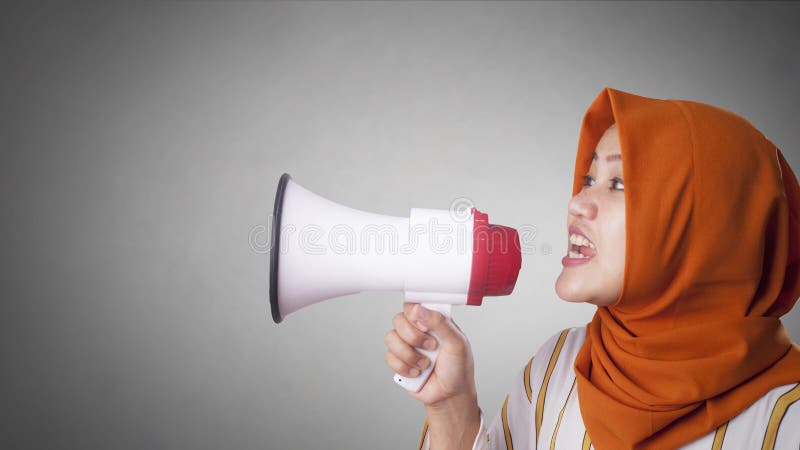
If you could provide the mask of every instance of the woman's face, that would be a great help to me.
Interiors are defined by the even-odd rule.
[[[586,302],[601,306],[609,306],[615,303],[622,289],[625,259],[625,205],[622,161],[617,127],[613,125],[607,129],[597,145],[589,171],[585,176],[582,190],[570,200],[568,207],[568,253],[562,260],[563,267],[555,286],[557,295],[564,300],[572,302]]]

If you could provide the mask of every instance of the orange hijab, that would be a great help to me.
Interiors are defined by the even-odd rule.
[[[747,121],[727,111],[697,102],[650,99],[606,88],[587,110],[581,129],[572,195],[579,193],[598,140],[611,123],[617,123],[623,158],[626,210],[626,260],[622,292],[613,307],[599,307],[587,328],[587,338],[575,361],[581,413],[592,442],[598,450],[643,449],[673,449],[701,437],[732,418],[774,387],[800,381],[800,347],[792,343],[778,318],[790,310],[800,294],[800,186],[780,151]]]

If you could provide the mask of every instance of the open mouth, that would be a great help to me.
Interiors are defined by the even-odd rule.
[[[585,237],[575,233],[571,233],[569,237],[570,246],[568,252],[568,257],[578,259],[588,259],[596,255],[595,245],[587,239]]]

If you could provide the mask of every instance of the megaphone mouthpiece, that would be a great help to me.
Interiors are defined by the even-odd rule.
[[[474,218],[473,233],[473,254],[469,293],[467,304],[477,306],[482,304],[483,296],[495,296],[508,295],[513,291],[521,265],[521,248],[518,233],[514,228],[488,223],[488,215],[473,208],[472,213]]]

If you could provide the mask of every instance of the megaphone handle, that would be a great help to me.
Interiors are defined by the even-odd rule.
[[[438,341],[435,350],[428,350],[421,348],[415,347],[415,349],[426,356],[430,360],[430,364],[416,377],[406,377],[399,374],[395,373],[394,380],[397,384],[409,391],[416,393],[422,388],[432,372],[439,354],[439,340],[435,333],[429,330],[428,334]],[[440,312],[450,320],[452,304],[444,304],[422,303],[421,306],[434,311]]]

